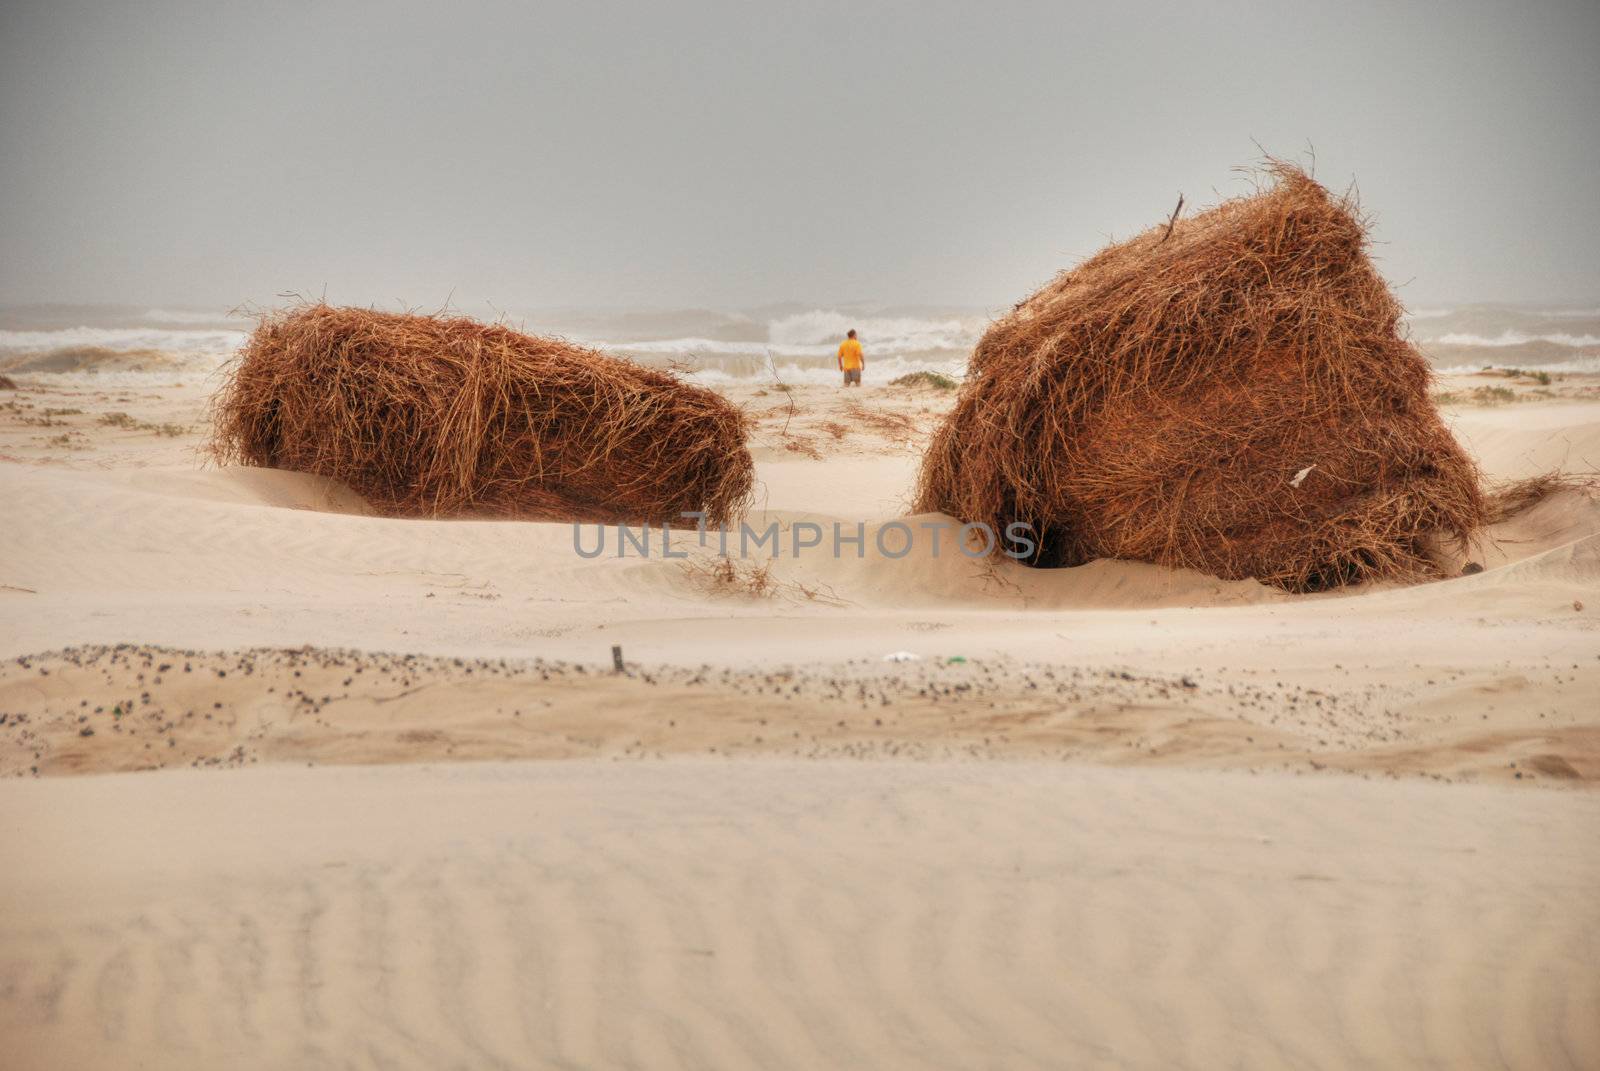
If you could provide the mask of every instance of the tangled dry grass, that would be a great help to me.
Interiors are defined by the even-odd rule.
[[[1500,523],[1524,512],[1556,495],[1569,492],[1591,497],[1600,491],[1600,478],[1590,474],[1552,472],[1518,480],[1504,481],[1491,487],[1486,496],[1486,523],[1493,524]]]
[[[557,339],[536,337],[465,318],[398,314],[312,304],[265,316],[229,370],[215,406],[212,453],[218,460],[314,473],[345,482],[384,513],[415,516],[486,515],[617,523],[682,524],[681,512],[703,510],[712,526],[734,522],[748,504],[754,480],[742,413],[718,394],[662,372]]]
[[[919,480],[917,507],[995,526],[1026,521],[1042,536],[1037,564],[1072,564],[1109,556],[1193,568],[1228,578],[1254,577],[1290,591],[1311,591],[1373,579],[1439,575],[1428,549],[1431,534],[1466,538],[1486,517],[1477,470],[1440,421],[1428,395],[1430,372],[1421,354],[1398,334],[1400,307],[1367,258],[1365,225],[1352,202],[1334,197],[1297,167],[1273,162],[1265,188],[1185,220],[1173,218],[1064,272],[995,323],[979,342],[956,406],[930,445]]]
[[[854,425],[874,432],[898,446],[914,442],[922,432],[915,415],[886,408],[870,408],[852,399],[844,404],[844,412]]]

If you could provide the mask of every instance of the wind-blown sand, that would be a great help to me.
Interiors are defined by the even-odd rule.
[[[870,553],[872,532],[900,516],[927,430],[950,396],[934,391],[731,388],[758,415],[759,524],[867,524],[869,553],[742,563],[728,576],[687,536],[688,560],[578,557],[569,525],[377,519],[348,490],[299,474],[199,466],[205,385],[114,387],[20,375],[21,391],[0,393],[0,492],[9,506],[0,588],[0,857],[0,1065],[28,1067],[399,1066],[1593,1066],[1600,1062],[1600,844],[1595,784],[1600,769],[1600,505],[1568,490],[1497,526],[1467,555],[1485,571],[1445,582],[1309,598],[1126,562],[1040,572],[917,548],[897,561]],[[1447,418],[1492,476],[1600,469],[1600,398],[1591,382],[1571,376],[1546,397],[1447,408]],[[1489,379],[1461,377],[1444,388],[1467,399]],[[610,674],[611,645],[622,645],[629,672]]]

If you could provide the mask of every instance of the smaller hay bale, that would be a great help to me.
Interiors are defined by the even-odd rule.
[[[385,313],[318,303],[266,315],[229,368],[213,409],[212,454],[218,461],[307,472],[344,482],[381,512],[398,516],[495,516],[608,523],[685,524],[682,512],[703,511],[710,526],[731,523],[743,513],[752,492],[754,468],[745,443],[745,415],[720,395],[667,373],[557,339],[533,336],[464,318]]]

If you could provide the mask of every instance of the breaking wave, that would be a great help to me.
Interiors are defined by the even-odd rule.
[[[143,319],[149,323],[168,324],[212,325],[237,321],[242,318],[223,312],[208,312],[188,310],[171,310],[159,308],[154,308],[144,312]]]
[[[33,353],[77,347],[97,347],[113,351],[159,350],[171,353],[224,355],[238,348],[248,336],[244,331],[223,329],[197,330],[80,326],[53,330],[0,330],[0,353]]]
[[[1600,335],[1574,335],[1563,333],[1529,334],[1508,329],[1496,336],[1490,337],[1468,333],[1453,333],[1442,335],[1429,341],[1443,345],[1498,347],[1518,346],[1536,342],[1544,342],[1573,347],[1600,346]]]
[[[1553,373],[1593,374],[1600,373],[1600,354],[1579,357],[1564,361],[1535,363],[1529,362],[1519,362],[1522,367],[1535,371]],[[1440,374],[1469,374],[1481,372],[1487,368],[1498,367],[1485,362],[1471,365],[1453,365],[1434,369]]]

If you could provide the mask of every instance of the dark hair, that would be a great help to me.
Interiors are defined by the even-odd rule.
[[[855,329],[850,329],[847,334],[847,337],[851,338],[855,338],[857,333]]]

